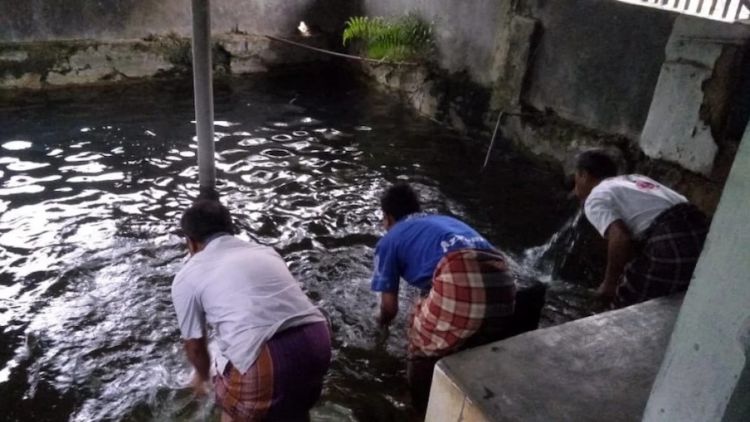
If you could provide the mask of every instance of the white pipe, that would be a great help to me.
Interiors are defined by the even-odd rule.
[[[199,186],[201,194],[209,194],[215,191],[216,177],[214,161],[214,121],[211,56],[211,43],[210,0],[192,0],[193,24],[193,40],[192,44],[193,62],[193,71],[196,123],[196,130],[198,141]]]
[[[496,124],[493,133],[490,144],[488,148],[484,162],[482,168],[479,170],[483,170],[487,167],[491,154],[492,150],[494,146],[498,131],[502,118],[505,113],[504,111],[501,111],[498,116]]]

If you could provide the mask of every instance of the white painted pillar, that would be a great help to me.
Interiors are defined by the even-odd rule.
[[[193,56],[193,73],[196,122],[196,130],[198,141],[198,152],[199,178],[200,191],[202,195],[209,195],[215,191],[216,178],[214,160],[214,118],[212,82],[210,0],[192,0],[193,26],[192,52]]]
[[[702,254],[680,313],[663,362],[652,390],[643,421],[716,421],[729,422],[750,421],[750,126],[748,126],[725,187]]]

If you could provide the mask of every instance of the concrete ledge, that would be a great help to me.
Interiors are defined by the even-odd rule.
[[[450,356],[440,361],[436,367],[426,421],[635,421],[642,417],[652,386],[662,361],[682,300],[681,296],[658,299],[620,310],[605,313],[558,326],[532,332]]]
[[[159,37],[150,37],[146,39],[111,41],[80,40],[4,43],[0,43],[0,90],[30,89],[34,90],[77,85],[109,84],[121,81],[160,77],[178,74],[191,74],[191,39],[172,35]],[[303,49],[272,41],[263,36],[250,34],[230,33],[215,35],[212,40],[214,72],[219,74],[223,73],[240,74],[264,72],[275,66],[329,60],[326,56]],[[304,39],[304,43],[319,47],[325,47],[325,39],[319,36]]]

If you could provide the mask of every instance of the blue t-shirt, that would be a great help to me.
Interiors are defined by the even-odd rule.
[[[432,276],[439,261],[448,252],[463,249],[495,250],[492,245],[472,228],[458,219],[440,215],[428,215],[419,213],[408,216],[396,223],[376,245],[374,263],[375,270],[370,289],[379,292],[398,292],[400,278],[404,278],[410,284],[422,290],[431,289]]]

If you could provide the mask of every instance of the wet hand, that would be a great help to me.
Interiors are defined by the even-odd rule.
[[[190,386],[193,391],[194,395],[198,397],[203,397],[208,395],[209,390],[207,381],[200,377],[199,374],[195,373],[190,383]]]

